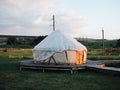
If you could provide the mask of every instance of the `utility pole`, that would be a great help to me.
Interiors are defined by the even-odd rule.
[[[53,14],[53,31],[55,31],[55,16]]]
[[[104,46],[104,31],[102,27],[102,43],[103,51],[105,47]]]

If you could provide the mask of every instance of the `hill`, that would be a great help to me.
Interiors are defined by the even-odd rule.
[[[103,43],[102,39],[98,39],[86,38],[82,39],[84,38],[76,38],[76,40],[77,40],[89,48],[102,48],[103,44]],[[119,39],[110,40],[104,39],[104,44],[105,48],[108,48],[112,47],[112,48],[116,47],[117,41]]]

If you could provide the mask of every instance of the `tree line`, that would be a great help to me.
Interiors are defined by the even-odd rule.
[[[47,35],[45,36],[39,36],[36,38],[32,40],[30,39],[19,40],[15,37],[9,37],[7,38],[6,45],[7,45],[11,46],[9,45],[16,47],[17,46],[21,46],[19,45],[24,46],[26,45],[26,47],[31,45],[32,46],[36,45],[42,41],[43,39],[47,37]]]
[[[34,46],[41,42],[43,39],[47,37],[47,35],[45,36],[39,36],[36,38],[32,40],[27,40],[29,39],[23,40],[18,40],[14,37],[9,37],[6,42],[6,45],[11,45],[15,46],[20,45],[26,45],[26,47],[29,45]],[[120,39],[116,40],[116,42],[114,46],[111,44],[110,43],[110,47],[119,48],[120,48]],[[89,41],[83,41],[85,42],[80,42],[82,43],[89,47],[91,46],[91,43],[94,48],[94,42],[92,43],[87,42]]]

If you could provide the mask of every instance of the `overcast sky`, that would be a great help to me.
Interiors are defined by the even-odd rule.
[[[74,37],[94,38],[98,38],[97,39],[101,38],[102,31],[102,27],[104,29],[105,33],[105,38],[108,39],[116,39],[120,38],[120,0],[0,0],[0,34],[3,35],[9,34],[10,35],[38,35],[36,36],[43,35],[47,35],[51,33],[52,31],[52,18],[53,14],[55,15],[56,29],[56,30],[60,30]]]

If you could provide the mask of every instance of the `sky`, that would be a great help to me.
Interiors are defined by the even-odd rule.
[[[102,38],[102,28],[104,31],[105,35],[105,39],[119,39],[120,37],[120,0],[0,0],[0,35],[29,35],[31,36],[48,35],[53,31],[52,28],[52,16],[55,15],[55,26],[56,30],[60,30],[63,32],[68,34],[73,37],[89,38],[93,38],[98,39]]]

